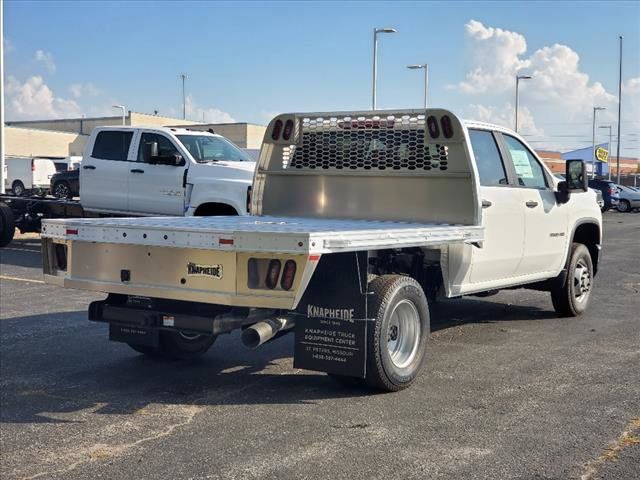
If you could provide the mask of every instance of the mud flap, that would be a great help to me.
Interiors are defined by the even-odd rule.
[[[351,252],[337,254],[323,255],[308,287],[298,306],[297,311],[300,315],[296,320],[295,330],[294,367],[304,369],[364,378],[366,374],[367,336],[367,272],[368,256],[366,252]]]

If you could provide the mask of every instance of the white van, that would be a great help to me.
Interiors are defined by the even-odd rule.
[[[54,160],[57,172],[76,170],[79,168],[82,158],[82,156],[70,156],[66,157],[49,157]]]
[[[56,167],[53,159],[33,157],[6,157],[7,175],[5,179],[5,190],[10,189],[15,196],[22,196],[31,193],[42,193],[48,191],[50,187],[50,179],[56,172]]]

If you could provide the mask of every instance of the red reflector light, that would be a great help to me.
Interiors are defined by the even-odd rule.
[[[290,290],[292,286],[295,277],[296,269],[296,265],[295,261],[291,260],[287,260],[285,263],[284,269],[281,281],[281,288],[284,290]]]
[[[265,285],[270,289],[274,289],[277,285],[280,274],[281,264],[280,260],[276,259],[270,260],[265,281]]]
[[[219,241],[219,245],[232,245],[234,244],[234,240],[232,239],[226,239],[220,238]]]
[[[35,162],[33,158],[31,161],[31,171],[34,172],[35,172]]]
[[[76,229],[66,229],[66,234],[69,235],[76,235],[78,234],[78,230]]]
[[[309,255],[308,259],[310,260],[308,261],[318,261],[320,259],[320,255]]]
[[[439,137],[440,133],[437,120],[435,116],[429,116],[427,119],[427,125],[430,136],[433,139]]]
[[[291,136],[293,132],[294,125],[293,120],[289,119],[290,120],[287,120],[284,127],[283,138],[285,140],[290,140]]]
[[[451,119],[448,115],[444,115],[441,119],[441,124],[443,133],[446,139],[447,138],[451,138],[453,135],[453,128],[452,124]]]
[[[274,126],[271,134],[271,138],[274,140],[278,140],[282,131],[283,123],[279,118],[274,124]]]

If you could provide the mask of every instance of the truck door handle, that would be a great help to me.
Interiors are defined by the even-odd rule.
[[[534,201],[527,201],[525,204],[527,207],[532,208],[536,207],[538,204],[538,202]]]
[[[97,168],[93,165],[85,165],[81,168],[85,169],[89,169],[94,170]]]
[[[144,173],[144,170],[140,169],[130,169],[131,173]]]
[[[492,202],[488,200],[483,199],[482,202],[482,208],[487,208],[491,206],[492,204]]]

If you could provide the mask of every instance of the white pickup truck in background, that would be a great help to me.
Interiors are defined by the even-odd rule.
[[[242,341],[251,348],[294,329],[294,367],[363,378],[369,385],[388,391],[403,389],[415,380],[425,359],[430,329],[428,300],[466,295],[486,296],[504,288],[526,288],[547,291],[558,315],[579,316],[589,305],[602,242],[602,218],[593,192],[588,190],[584,162],[567,160],[566,181],[559,182],[519,135],[507,129],[484,123],[462,121],[446,109],[283,114],[269,124],[255,176],[251,216],[239,217],[48,220],[42,223],[44,278],[50,284],[109,293],[107,299],[90,304],[89,319],[109,323],[110,339],[126,343],[145,354],[191,360],[207,351],[218,335],[243,328]],[[126,169],[138,167],[130,150]]]
[[[0,248],[12,242],[16,226],[22,233],[40,231],[42,220],[48,218],[71,218],[116,216],[191,216],[244,215],[248,214],[253,179],[256,161],[222,136],[212,133],[176,128],[154,127],[96,127],[87,143],[79,170],[80,200],[26,197],[27,187],[32,190],[37,183],[22,183],[9,175],[13,182],[14,195],[0,195]],[[24,159],[9,160],[9,174],[20,167],[24,178],[37,179],[44,185],[42,191],[48,190],[51,176],[57,172],[53,159]]]
[[[222,136],[206,132],[175,128],[157,127],[99,127],[94,129],[85,149],[80,174],[80,200],[85,211],[120,215],[198,215],[242,215],[247,213],[255,162],[252,158]]]

